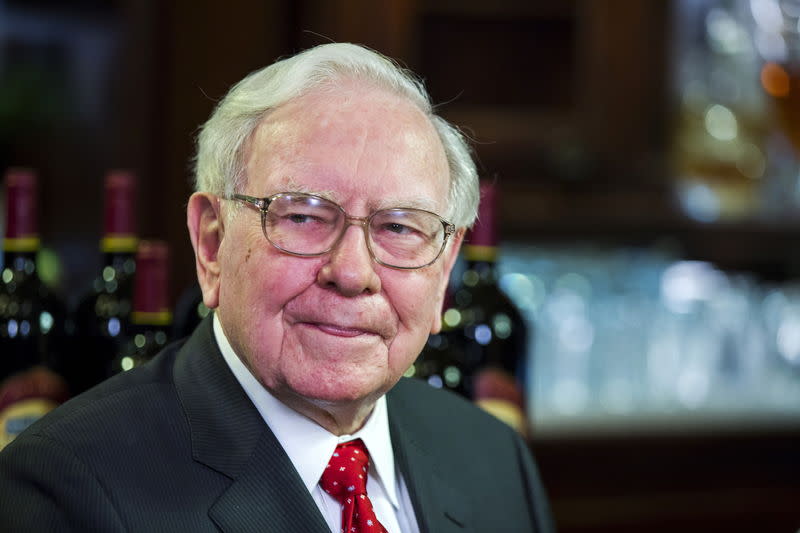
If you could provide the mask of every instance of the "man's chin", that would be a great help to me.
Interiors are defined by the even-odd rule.
[[[388,381],[385,377],[369,379],[364,379],[363,376],[347,375],[349,376],[337,376],[332,378],[304,381],[298,383],[290,384],[293,392],[299,399],[304,399],[317,405],[344,406],[356,407],[360,404],[369,404],[373,403],[390,389],[397,381]]]
[[[368,386],[361,386],[349,384],[345,384],[337,385],[335,384],[328,387],[315,387],[312,389],[303,391],[302,397],[318,404],[341,405],[343,406],[374,403],[381,395],[385,393],[384,387]]]

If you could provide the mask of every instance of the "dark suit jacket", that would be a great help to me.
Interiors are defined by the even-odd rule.
[[[213,339],[210,319],[205,320],[185,343],[172,345],[146,366],[121,374],[69,402],[39,421],[0,453],[0,532],[92,531],[247,532],[328,532],[327,525],[280,445],[226,365]],[[421,532],[539,532],[552,530],[545,499],[531,456],[522,440],[505,426],[454,395],[434,389],[421,381],[404,379],[387,395],[390,428],[397,461],[406,479]]]

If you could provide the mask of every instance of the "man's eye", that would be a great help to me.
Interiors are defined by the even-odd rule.
[[[315,219],[310,215],[299,213],[295,213],[293,214],[287,214],[284,218],[293,223],[300,224],[311,222]]]
[[[393,236],[412,237],[420,237],[424,235],[423,231],[417,227],[396,222],[390,222],[383,224],[381,230],[385,233]]]
[[[414,230],[408,226],[398,223],[389,223],[385,225],[385,230],[394,233],[401,234],[405,234],[412,233]]]
[[[336,224],[336,217],[330,213],[320,212],[289,212],[281,215],[281,219],[294,223],[299,224],[317,223],[320,224]]]

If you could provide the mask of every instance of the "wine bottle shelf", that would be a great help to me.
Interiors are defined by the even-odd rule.
[[[517,244],[507,243],[502,247],[500,284],[520,308],[532,332],[528,346],[528,401],[534,429],[556,433],[577,429],[615,431],[620,428],[703,428],[713,421],[721,426],[798,423],[800,412],[800,284],[763,282],[748,274],[723,271],[708,262],[688,261],[665,250],[641,248],[612,248]]]

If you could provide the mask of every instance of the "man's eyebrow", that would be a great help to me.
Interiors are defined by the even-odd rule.
[[[430,198],[421,196],[407,197],[383,198],[380,203],[371,207],[374,209],[379,209],[396,208],[400,207],[420,209],[433,212],[437,211],[437,203]]]
[[[270,194],[275,194],[283,192],[293,192],[313,195],[318,196],[333,202],[338,203],[338,202],[333,191],[312,189],[301,184],[292,178],[286,178],[283,185],[280,186],[278,190],[271,191]]]
[[[393,197],[383,198],[377,203],[369,205],[370,210],[375,211],[375,210],[395,208],[411,208],[420,209],[436,213],[438,209],[437,203],[433,199],[423,196],[404,196],[400,197]],[[321,197],[338,204],[342,202],[333,191],[327,190],[318,190],[307,187],[292,178],[287,178],[284,182],[283,189],[272,193],[285,192],[295,192],[314,195]]]

